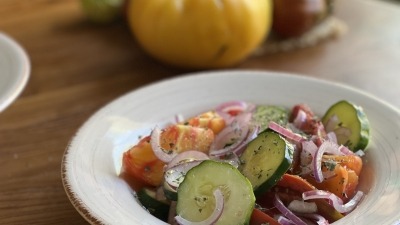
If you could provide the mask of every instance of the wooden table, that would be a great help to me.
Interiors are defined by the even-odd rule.
[[[177,76],[188,71],[178,69],[159,64],[142,52],[124,23],[117,23],[106,26],[96,26],[86,20],[77,0],[54,1],[42,0],[19,1],[13,0],[0,0],[0,30],[9,34],[25,47],[30,57],[32,65],[32,73],[27,87],[18,99],[0,115],[0,224],[88,224],[70,203],[63,189],[60,172],[60,165],[64,151],[70,139],[85,120],[106,103],[120,95],[144,85],[164,78]],[[389,3],[370,0],[338,0],[336,7],[336,15],[348,25],[348,32],[341,38],[329,41],[314,47],[291,52],[253,57],[232,69],[271,70],[291,72],[347,84],[366,91],[390,103],[396,107],[400,107],[400,7]]]

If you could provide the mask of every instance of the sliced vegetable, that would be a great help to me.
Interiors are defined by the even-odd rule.
[[[304,104],[296,104],[292,109],[292,111],[289,120],[291,122],[295,125],[295,127],[307,134],[314,135],[318,133],[320,120],[319,119],[314,113],[308,105]]]
[[[164,194],[166,198],[172,201],[177,201],[177,190],[175,188],[168,184],[168,182],[164,182],[163,184],[163,188]]]
[[[267,214],[258,209],[255,208],[253,211],[250,222],[250,225],[266,225],[264,224],[273,225],[280,225],[276,220]]]
[[[322,121],[327,131],[328,132],[333,131],[336,135],[338,143],[346,146],[354,152],[360,149],[364,150],[368,144],[369,140],[369,133],[370,127],[369,122],[365,113],[361,107],[354,104],[345,100],[342,100],[332,105],[327,111],[323,117]]]
[[[338,211],[342,213],[348,213],[352,211],[358,204],[362,198],[363,198],[364,194],[362,191],[358,191],[354,197],[348,202],[344,205],[343,202],[339,197],[332,193],[326,191],[318,190],[314,190],[316,191],[304,192],[303,194],[303,198],[304,200],[315,199],[325,199],[329,200],[329,203]]]
[[[248,224],[254,207],[255,198],[251,184],[237,169],[229,164],[210,160],[206,160],[190,170],[186,175],[185,179],[180,185],[178,189],[177,214],[181,217],[189,221],[196,222],[204,221],[212,215],[216,207],[216,198],[213,194],[215,190],[220,189],[223,195],[224,201],[224,206],[222,214],[215,224],[219,225],[232,224]]]
[[[224,157],[230,154],[234,154],[241,155],[248,142],[255,138],[259,131],[259,127],[250,123],[251,117],[251,113],[242,113],[234,118],[231,123],[226,126],[215,138],[213,142],[210,147],[210,156],[219,157]]]
[[[293,146],[284,139],[278,134],[270,130],[266,130],[258,135],[254,140],[250,142],[240,158],[241,164],[239,168],[242,174],[248,178],[252,185],[255,193],[257,195],[261,194],[270,188],[278,182],[283,174],[290,168],[292,160]]]
[[[193,150],[204,152],[208,152],[211,144],[214,139],[214,135],[213,130],[199,127],[194,127],[187,125],[181,125],[179,124],[177,125],[170,126],[162,130],[157,127],[154,128],[151,135],[151,145],[154,152],[157,157],[161,160],[165,162],[169,162],[178,154],[184,151]]]
[[[208,111],[192,118],[185,122],[185,124],[195,127],[207,128],[211,129],[214,133],[214,134],[218,134],[225,126],[225,120],[219,114],[214,111]]]
[[[181,225],[205,225],[214,224],[218,221],[222,214],[224,209],[224,197],[221,190],[218,188],[213,192],[215,201],[215,206],[214,210],[210,216],[204,220],[202,221],[196,222],[190,221],[185,219],[179,215],[175,217],[176,221]]]
[[[274,203],[275,206],[283,215],[284,216],[295,224],[298,225],[307,225],[306,223],[297,216],[290,210],[286,207],[280,199],[278,194],[275,194]]]
[[[269,123],[272,121],[282,126],[284,126],[287,124],[289,116],[289,112],[286,108],[278,106],[272,105],[257,105],[253,114],[253,118],[260,126],[260,130],[263,131],[268,128]]]
[[[169,202],[164,200],[157,199],[156,196],[156,191],[153,190],[148,188],[142,188],[137,194],[138,199],[143,206],[149,211],[149,213],[158,218],[164,221],[168,220],[169,206]]]
[[[360,175],[362,168],[363,164],[362,160],[359,156],[355,155],[342,155],[344,156],[336,155],[324,155],[322,158],[322,163],[332,161],[337,163],[338,164],[339,164],[347,169],[349,169],[353,170],[356,174],[357,176]]]
[[[184,179],[187,172],[192,168],[200,164],[203,160],[195,160],[193,161],[189,161],[185,163],[181,163],[176,165],[172,167],[166,171],[164,177],[166,182],[173,188],[178,188],[181,183]]]
[[[157,186],[161,184],[163,179],[163,170],[165,163],[158,158],[154,153],[149,142],[149,137],[144,137],[138,144],[127,151],[123,155],[123,166],[122,170],[125,176],[130,180],[135,180],[150,186]]]
[[[306,180],[300,177],[300,176],[288,174],[284,174],[281,179],[277,184],[277,186],[282,187],[288,188],[297,192],[300,193],[316,190],[316,187],[311,184]],[[331,222],[333,222],[343,218],[343,215],[337,211],[332,207],[325,201],[321,199],[317,199],[313,200],[317,203],[318,211],[318,213]]]
[[[288,129],[272,121],[271,123],[270,121],[268,128],[278,133],[287,139],[296,143],[300,143],[305,140],[302,136],[296,133],[295,133]]]

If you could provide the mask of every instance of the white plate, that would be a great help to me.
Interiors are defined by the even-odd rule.
[[[14,40],[6,34],[0,32],[0,112],[10,105],[18,96],[21,93],[27,82],[30,74],[30,62],[28,57],[26,53],[22,47]]]
[[[234,71],[223,71],[188,75],[166,80],[138,89],[115,100],[100,110],[85,123],[73,139],[64,156],[62,172],[65,190],[76,209],[92,224],[166,224],[153,217],[140,207],[126,183],[118,177],[123,152],[136,143],[140,135],[149,133],[154,124],[170,121],[178,112],[187,117],[211,108],[222,102],[232,100],[244,100],[256,103],[277,104],[290,107],[298,103],[306,103],[320,115],[332,104],[341,99],[347,99],[362,106],[370,120],[372,137],[366,157],[363,188],[368,194],[357,209],[334,224],[394,224],[400,220],[400,114],[399,110],[378,99],[363,92],[341,85],[295,75],[266,72]]]

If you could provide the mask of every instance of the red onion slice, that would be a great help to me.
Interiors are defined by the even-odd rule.
[[[228,154],[223,157],[215,159],[218,161],[224,162],[228,163],[236,168],[238,168],[240,164],[240,159],[238,155],[232,152],[231,154]]]
[[[255,109],[255,105],[251,103],[245,102],[247,101],[231,101],[223,103],[216,107],[216,110],[217,112],[228,113],[232,111],[243,112],[247,111],[250,112],[254,110]]]
[[[339,197],[332,193],[326,191],[318,190],[312,190],[314,191],[303,192],[302,196],[304,200],[317,199],[325,199],[329,200],[329,204],[331,204],[338,212],[343,213],[348,213],[352,211],[358,204],[361,200],[363,198],[364,194],[362,191],[358,191],[352,199],[345,204],[343,204],[343,201]]]
[[[327,135],[327,139],[332,142],[337,144],[337,139],[336,134],[332,131],[330,132],[328,132]]]
[[[361,150],[356,151],[354,154],[360,157],[362,157],[366,154],[365,153],[364,151],[360,149]]]
[[[281,215],[276,218],[278,219],[276,219],[279,224],[284,225],[296,225],[296,224],[292,222],[292,221]]]
[[[157,158],[164,162],[169,162],[178,154],[172,151],[162,149],[160,143],[161,129],[157,126],[156,126],[151,133],[150,139],[150,143],[153,151]]]
[[[340,146],[339,146],[338,150],[344,155],[354,155],[355,153],[346,147],[347,146],[342,145]]]
[[[305,141],[303,142],[302,143],[302,150],[306,152],[307,152],[313,156],[315,155],[315,153],[318,149],[317,145],[312,141]]]
[[[286,207],[280,199],[278,195],[279,194],[275,194],[274,201],[274,205],[283,215],[284,216],[294,223],[294,224],[299,225],[307,225],[306,223],[297,216],[290,210]]]
[[[324,153],[326,153],[338,155],[343,155],[343,154],[340,150],[339,152],[339,147],[338,145],[334,143],[329,141],[324,141],[315,153],[312,161],[313,169],[315,180],[319,183],[323,182],[324,178],[324,175],[321,168],[322,164],[322,157]],[[335,174],[329,173],[325,173],[329,176],[327,177],[331,177]]]
[[[297,114],[293,121],[293,125],[297,128],[300,129],[306,121],[307,117],[306,111],[305,113],[304,111],[300,109]]]
[[[227,125],[215,138],[210,148],[210,155],[213,156],[219,157],[235,151],[239,148],[249,135],[250,129],[249,125],[252,116],[251,113],[242,113],[236,117],[232,123]]]
[[[256,137],[259,132],[260,128],[258,125],[248,125],[251,126],[246,129],[248,130],[243,140],[240,140],[232,145],[226,147],[221,149],[214,150],[210,150],[210,156],[220,158],[231,155],[232,154],[241,155],[245,149],[248,143]]]
[[[316,213],[318,209],[317,210],[317,206],[315,202],[307,202],[300,200],[294,200],[290,202],[287,208],[293,212],[296,213]]]
[[[177,189],[182,181],[183,181],[187,172],[192,168],[200,164],[203,160],[195,160],[190,162],[182,163],[178,164],[172,167],[165,172],[164,177],[165,181],[174,189]]]
[[[297,143],[299,143],[306,140],[302,137],[302,136],[291,131],[287,129],[272,121],[269,125],[269,128],[280,134],[286,138]]]
[[[224,207],[224,197],[220,189],[218,188],[213,192],[215,199],[215,208],[212,214],[206,219],[202,221],[197,222],[193,222],[185,219],[179,215],[176,216],[175,219],[180,225],[212,225],[216,223],[222,214]]]
[[[315,220],[315,222],[319,225],[329,225],[329,221],[327,220],[322,216],[318,214],[313,213],[309,214],[295,214],[301,217],[310,219]]]
[[[176,208],[177,202],[175,201],[171,201],[168,215],[168,224],[172,224],[172,225],[176,224],[175,218],[176,214]]]
[[[329,118],[326,124],[325,129],[328,132],[334,131],[335,127],[340,123],[339,118],[335,114]]]
[[[187,150],[189,151],[185,151],[178,154],[169,162],[165,169],[166,170],[167,170],[181,163],[183,163],[198,160],[205,160],[209,159],[209,156],[203,152],[195,150]]]

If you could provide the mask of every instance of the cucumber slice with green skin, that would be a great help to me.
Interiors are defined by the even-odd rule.
[[[241,164],[239,168],[242,174],[248,178],[252,185],[256,196],[261,194],[273,187],[290,168],[293,160],[293,153],[294,149],[293,146],[277,133],[271,130],[266,130],[258,135],[255,139],[250,142],[240,158]]]
[[[166,198],[172,201],[177,201],[177,191],[172,188],[167,182],[164,182],[163,187],[164,194]]]
[[[354,104],[345,100],[342,100],[332,105],[327,111],[323,117],[322,121],[328,133],[329,132],[333,131],[337,137],[338,143],[346,146],[353,151],[364,150],[367,146],[369,141],[370,125],[367,117],[365,113],[361,107]],[[332,126],[332,117],[336,115],[338,122]]]
[[[202,221],[208,218],[214,210],[216,204],[214,194],[215,189],[220,189],[224,197],[224,207],[221,215],[215,225],[239,225],[248,224],[255,204],[255,198],[252,187],[248,179],[241,174],[237,169],[228,163],[206,160],[201,163],[197,166],[188,171],[184,180],[180,185],[178,189],[177,214],[187,220],[194,222]]]
[[[268,126],[271,121],[275,122],[280,125],[284,126],[288,123],[289,115],[289,110],[283,107],[272,105],[258,105],[255,110],[253,114],[253,118],[259,125],[260,123],[260,130],[263,131],[268,128]]]
[[[138,199],[143,206],[149,211],[149,213],[161,220],[166,221],[167,222],[170,205],[169,207],[169,202],[167,201],[158,200],[156,197],[156,191],[153,190],[148,188],[142,188],[137,194]]]

